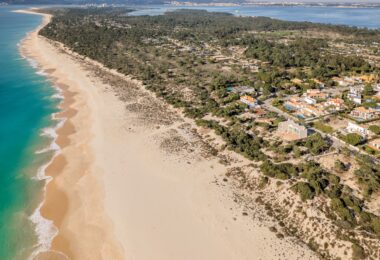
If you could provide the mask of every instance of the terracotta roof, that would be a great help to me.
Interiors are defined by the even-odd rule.
[[[255,99],[254,98],[250,96],[245,95],[241,97],[241,99],[246,100],[250,102],[255,102]]]
[[[343,104],[344,102],[345,101],[339,98],[333,98],[335,99],[330,99],[329,102],[339,104]]]
[[[369,113],[374,112],[364,107],[358,107],[354,109],[356,111],[365,113]]]

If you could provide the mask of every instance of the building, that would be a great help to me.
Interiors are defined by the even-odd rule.
[[[294,97],[292,98],[288,101],[284,103],[284,107],[288,110],[295,111],[293,110],[298,110],[304,107],[306,105],[302,103],[301,99],[297,97]]]
[[[256,94],[256,90],[254,88],[247,86],[234,86],[236,87],[231,87],[227,88],[227,90],[232,92],[234,93],[241,94],[245,94],[245,95],[247,94],[254,95]]]
[[[258,103],[256,99],[250,96],[246,95],[240,97],[240,101],[248,105],[250,109],[251,108],[254,108],[258,106]]]
[[[351,86],[347,96],[349,100],[350,100],[357,104],[361,104],[362,102],[362,92],[364,89],[364,85],[359,85],[357,86]]]
[[[361,95],[361,94],[364,90],[364,85],[358,85],[354,86],[351,86],[349,90],[349,94],[355,95],[356,96]]]
[[[362,105],[362,99],[361,95],[356,96],[354,95],[348,95],[348,99],[355,103],[356,104],[360,105],[361,103]]]
[[[380,139],[377,139],[370,141],[368,145],[369,147],[380,152]]]
[[[359,134],[364,137],[368,135],[368,131],[367,127],[363,126],[350,122],[349,122],[347,127],[346,130],[349,133],[355,133]]]
[[[349,86],[349,82],[345,81],[344,79],[335,77],[334,79],[338,84],[338,85],[342,87],[346,87]]]
[[[341,78],[334,78],[334,79],[339,85],[340,86],[345,87],[349,86],[353,86],[357,84],[360,84],[364,81],[359,77],[344,77],[343,79]]]
[[[333,107],[334,109],[334,110],[338,111],[344,109],[344,100],[340,98],[331,98],[333,99],[329,99],[326,103],[325,101],[325,106],[329,107]]]
[[[303,100],[310,105],[313,105],[317,103],[317,101],[313,98],[309,97],[305,97]]]
[[[287,120],[289,121],[281,122],[279,123],[278,128],[278,132],[282,134],[290,135],[294,137],[294,139],[302,139],[307,137],[308,135],[308,131],[306,127],[298,124],[296,123],[292,120]]]
[[[369,120],[375,118],[376,114],[376,111],[372,109],[368,109],[364,107],[358,107],[351,111],[350,115],[352,116],[352,117],[364,120]]]
[[[300,111],[302,114],[308,117],[313,117],[313,116],[317,117],[321,116],[325,114],[325,112],[318,107],[316,106],[310,105],[306,105],[308,106],[303,107]]]
[[[318,89],[308,89],[306,93],[303,95],[306,97],[316,99],[327,99],[329,96],[329,94]]]

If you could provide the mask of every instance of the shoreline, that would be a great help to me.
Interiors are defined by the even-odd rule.
[[[59,232],[57,227],[54,223],[53,219],[49,219],[43,216],[42,210],[46,204],[46,196],[49,184],[53,180],[53,176],[47,174],[47,169],[55,162],[57,157],[59,157],[62,151],[63,145],[59,145],[57,141],[59,137],[58,133],[59,129],[65,125],[66,117],[60,117],[59,115],[63,110],[63,106],[65,99],[62,88],[52,85],[52,87],[56,89],[57,93],[53,94],[60,96],[54,97],[60,99],[57,107],[59,111],[52,114],[51,117],[52,125],[48,128],[42,129],[41,135],[46,136],[51,139],[50,144],[46,147],[34,153],[38,154],[50,152],[52,153],[50,160],[38,168],[35,178],[41,181],[45,181],[43,192],[42,200],[29,218],[32,223],[36,226],[35,228],[38,244],[36,244],[28,259],[32,260],[37,258],[41,254],[45,252],[52,251],[56,254],[61,256],[66,259],[68,258],[66,255],[58,251],[53,250],[51,247],[52,242]],[[47,15],[43,15],[41,24],[34,30],[26,35],[19,44],[19,51],[22,57],[27,60],[32,67],[38,71],[36,73],[47,78],[50,82],[54,83],[54,79],[49,77],[49,72],[45,70],[41,64],[26,50],[26,42],[41,29],[49,23],[51,16]],[[17,10],[13,12],[35,15],[41,15],[31,10]]]
[[[48,61],[42,59],[36,53],[42,50],[37,50],[38,33],[51,19],[51,15],[35,12],[33,10],[18,10],[17,12],[42,16],[42,23],[38,28],[28,34],[22,41],[20,45],[20,51],[23,57],[33,62],[33,66],[51,82],[53,88],[57,89],[57,95],[62,99],[58,106],[59,112],[52,114],[52,120],[57,122],[57,126],[52,126],[54,133],[48,133],[52,138],[52,143],[46,150],[53,150],[54,153],[50,161],[40,167],[37,174],[37,178],[46,180],[43,200],[30,218],[33,223],[36,224],[36,231],[40,242],[45,243],[37,245],[29,259],[75,259],[74,255],[71,251],[68,237],[63,227],[65,219],[69,211],[70,203],[68,194],[60,187],[61,185],[57,179],[64,173],[65,168],[75,166],[77,171],[82,166],[77,163],[75,165],[68,163],[66,149],[69,149],[72,143],[71,136],[77,134],[72,120],[77,115],[78,109],[82,106],[76,106],[75,92],[75,85],[71,81],[60,75],[56,68],[51,68]],[[47,231],[46,225],[50,225],[50,230]],[[52,232],[51,228],[55,229],[53,234],[46,234]],[[84,131],[90,131],[86,127]],[[80,170],[77,174],[83,174]],[[87,171],[86,168],[81,171]]]
[[[37,256],[36,259],[118,259],[183,259],[186,255],[188,259],[244,259],[260,258],[282,259],[285,253],[289,259],[315,259],[314,253],[290,240],[281,240],[259,221],[253,221],[241,214],[242,209],[230,199],[234,192],[223,185],[215,185],[228,168],[218,163],[217,158],[203,156],[196,151],[203,149],[200,139],[192,133],[194,124],[156,98],[136,81],[105,68],[100,64],[64,50],[37,34],[40,27],[27,36],[21,47],[26,56],[36,60],[53,84],[60,89],[64,98],[56,118],[65,118],[64,124],[56,132],[56,143],[62,150],[47,167],[45,174],[53,179],[46,185],[46,194],[41,211],[42,217],[53,221],[59,232],[53,239],[51,249]],[[26,11],[33,14],[42,15],[45,23],[50,15]],[[172,143],[173,138],[179,141],[181,147]],[[91,73],[86,66],[86,62],[91,63]],[[106,79],[102,78],[103,73],[111,74]],[[126,80],[119,84],[115,84],[121,79]],[[135,109],[142,106],[142,111]]]

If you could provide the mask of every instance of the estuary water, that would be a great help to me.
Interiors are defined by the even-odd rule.
[[[354,8],[332,7],[318,7],[296,6],[230,6],[226,7],[204,6],[182,6],[160,5],[154,5],[150,6],[145,6],[131,7],[137,10],[128,15],[159,15],[169,11],[180,9],[193,9],[206,10],[212,12],[225,12],[241,16],[263,16],[285,20],[294,21],[305,21],[321,23],[337,24],[371,28],[371,29],[380,28],[380,8]]]

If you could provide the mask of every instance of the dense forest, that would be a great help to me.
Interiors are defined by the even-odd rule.
[[[280,43],[257,36],[254,32],[305,30],[320,30],[338,33],[344,35],[350,35],[349,42],[369,42],[380,39],[379,33],[373,30],[359,29],[351,27],[326,25],[303,22],[290,22],[261,17],[237,17],[224,13],[210,13],[203,11],[180,10],[160,16],[151,16],[137,17],[121,15],[131,10],[125,9],[102,9],[101,11],[94,9],[84,11],[79,9],[61,11],[55,10],[54,22],[41,32],[44,35],[52,37],[71,46],[76,43],[74,50],[96,59],[100,58],[103,62],[109,63],[117,59],[120,54],[131,48],[137,52],[143,48],[136,49],[136,45],[143,46],[148,38],[154,38],[154,45],[166,44],[168,38],[173,39],[197,46],[204,47],[204,43],[225,47],[234,46],[248,47],[246,51],[246,56],[268,62],[273,65],[286,68],[291,67],[311,67],[314,77],[331,77],[347,71],[366,72],[373,70],[371,65],[358,56],[345,56],[333,54],[326,50],[329,46],[324,39],[312,39],[300,38],[289,44]],[[73,25],[78,18],[78,13],[82,12],[87,15],[80,28]],[[98,50],[94,42],[101,44],[110,51],[105,53]],[[98,39],[99,35],[93,32],[100,30],[102,39]],[[72,33],[69,38],[65,29],[69,29]],[[112,16],[112,24],[108,19]],[[115,26],[118,22],[121,26]],[[122,26],[128,24],[128,28]]]

